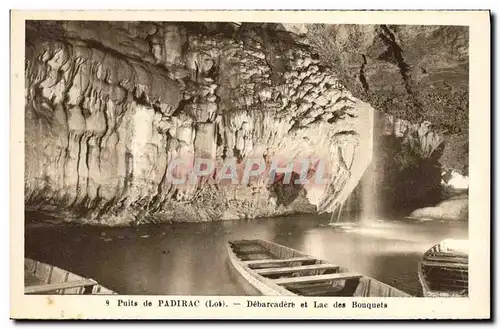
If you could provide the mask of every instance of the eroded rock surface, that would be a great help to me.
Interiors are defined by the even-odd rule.
[[[374,151],[374,160],[372,165],[376,182],[373,188],[377,190],[379,200],[378,204],[384,211],[397,210],[411,210],[416,208],[435,204],[442,200],[442,167],[440,162],[445,146],[445,137],[437,132],[431,123],[427,121],[419,123],[414,123],[385,114],[379,114],[375,131],[376,137]]]
[[[357,184],[371,158],[373,109],[355,97],[341,85],[334,72],[320,63],[317,57],[306,47],[297,45],[293,39],[273,40],[273,36],[229,24],[211,25],[129,22],[28,22],[26,36],[26,162],[25,191],[27,208],[61,213],[85,222],[111,225],[171,221],[196,221],[261,217],[301,212],[331,211],[344,202]],[[184,159],[192,164],[196,157],[210,158],[219,163],[232,159],[240,164],[251,158],[268,162],[277,157],[289,160],[296,158],[320,159],[328,163],[328,183],[282,187],[267,184],[267,176],[251,180],[248,184],[223,184],[209,177],[175,186],[166,176],[173,159]]]
[[[378,171],[370,189],[393,206],[421,207],[438,201],[442,167],[468,175],[468,33],[465,27],[229,23],[99,22],[29,21],[26,27],[26,147],[26,209],[47,211],[84,222],[111,225],[172,221],[196,221],[261,217],[303,212],[330,212],[340,207],[358,185],[375,152],[372,170]],[[242,167],[248,159],[261,160],[269,166],[273,159],[283,159],[281,165],[292,159],[322,160],[328,167],[326,184],[290,185],[279,174],[271,185],[266,175],[251,179],[248,184],[221,183],[212,175],[175,186],[167,177],[173,160],[182,159],[191,167],[199,157],[214,160],[218,169],[228,160]],[[294,168],[293,181],[301,175]],[[307,172],[313,176],[318,167]]]
[[[426,220],[468,220],[468,211],[469,207],[468,196],[467,194],[463,195],[456,196],[444,201],[433,207],[429,207],[421,208],[414,210],[410,215],[410,217],[415,218]]]
[[[369,103],[377,110],[411,122],[429,121],[436,127],[446,140],[446,146],[441,161],[445,168],[457,170],[464,175],[468,175],[468,167],[469,55],[468,26],[424,26],[402,25],[335,25],[315,24],[304,27],[291,26],[287,29],[291,31],[301,30],[303,42],[312,45],[320,55],[322,60],[329,63],[338,74],[343,84],[357,97]]]

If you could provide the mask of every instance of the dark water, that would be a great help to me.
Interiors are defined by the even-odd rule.
[[[26,225],[26,256],[61,267],[80,275],[93,278],[108,288],[122,294],[214,295],[244,295],[244,291],[228,271],[225,243],[232,239],[266,239],[303,251],[314,256],[365,274],[414,295],[421,295],[416,269],[418,262],[423,252],[445,238],[467,238],[467,222],[413,222],[398,220],[389,220],[367,223],[350,231],[343,231],[327,226],[328,218],[316,216],[302,217],[293,217],[253,220],[227,221],[204,223],[183,223],[133,228],[99,228],[95,227]],[[27,220],[39,215],[27,214]]]

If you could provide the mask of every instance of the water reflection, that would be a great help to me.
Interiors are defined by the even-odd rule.
[[[446,238],[467,238],[467,224],[462,222],[427,222],[423,223],[385,220],[362,224],[346,231],[327,226],[329,218],[321,216],[295,217],[291,216],[286,218],[232,221],[191,224],[172,224],[160,226],[145,226],[137,228],[106,228],[67,226],[46,227],[39,225],[26,228],[26,252],[27,256],[65,268],[78,274],[94,278],[107,287],[123,294],[215,295],[244,295],[245,291],[230,274],[227,265],[226,241],[234,239],[266,239],[301,250],[315,256],[373,277],[414,295],[421,294],[416,269],[421,254],[434,244]]]

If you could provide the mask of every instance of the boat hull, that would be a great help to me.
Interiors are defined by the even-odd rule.
[[[58,267],[34,260],[25,257],[24,269],[25,271],[25,294],[34,294],[51,295],[55,294],[74,295],[83,295],[87,294],[94,295],[109,295],[117,293],[104,287],[94,280],[83,277]]]
[[[418,275],[422,288],[422,293],[424,297],[468,297],[468,251],[455,249],[447,245],[450,243],[445,240],[440,243],[435,245],[424,253],[422,260],[418,265]]]
[[[393,287],[372,278],[362,275],[351,275],[348,269],[335,265],[323,260],[317,259],[300,251],[265,240],[240,240],[238,241],[230,241],[227,245],[230,266],[232,270],[246,285],[250,286],[253,291],[252,295],[257,294],[269,296],[311,296],[380,297],[410,297],[412,296]],[[245,254],[236,246],[243,241],[247,244],[259,245],[268,253],[270,258],[260,256],[255,259],[247,259],[251,253]],[[259,265],[258,268],[250,268],[255,265]],[[260,265],[266,265],[270,265],[262,267]]]

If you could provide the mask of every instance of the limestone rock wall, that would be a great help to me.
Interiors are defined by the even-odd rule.
[[[290,26],[285,24],[281,28],[301,35],[301,41],[312,46],[318,53],[323,61],[329,63],[338,74],[341,81],[355,96],[369,103],[378,111],[415,123],[426,121],[431,122],[442,135],[446,143],[441,162],[445,168],[455,170],[464,175],[468,175],[469,54],[468,27],[464,26],[373,25],[335,25],[317,24],[309,25],[297,24]]]
[[[357,184],[371,158],[373,109],[355,97],[341,85],[334,72],[323,66],[310,50],[291,41],[276,44],[269,36],[242,29],[238,32],[232,24],[212,25],[130,22],[34,22],[26,25],[26,78],[25,201],[27,209],[48,211],[85,222],[112,225],[172,221],[196,221],[260,217],[302,212],[331,211],[343,203]],[[210,158],[219,164],[230,158],[240,164],[251,158],[266,161],[278,157],[289,160],[295,158],[321,159],[328,164],[328,183],[289,187],[285,190],[266,183],[267,177],[255,179],[244,185],[221,184],[209,177],[176,186],[166,177],[173,159],[184,159],[192,164],[196,157]]]

